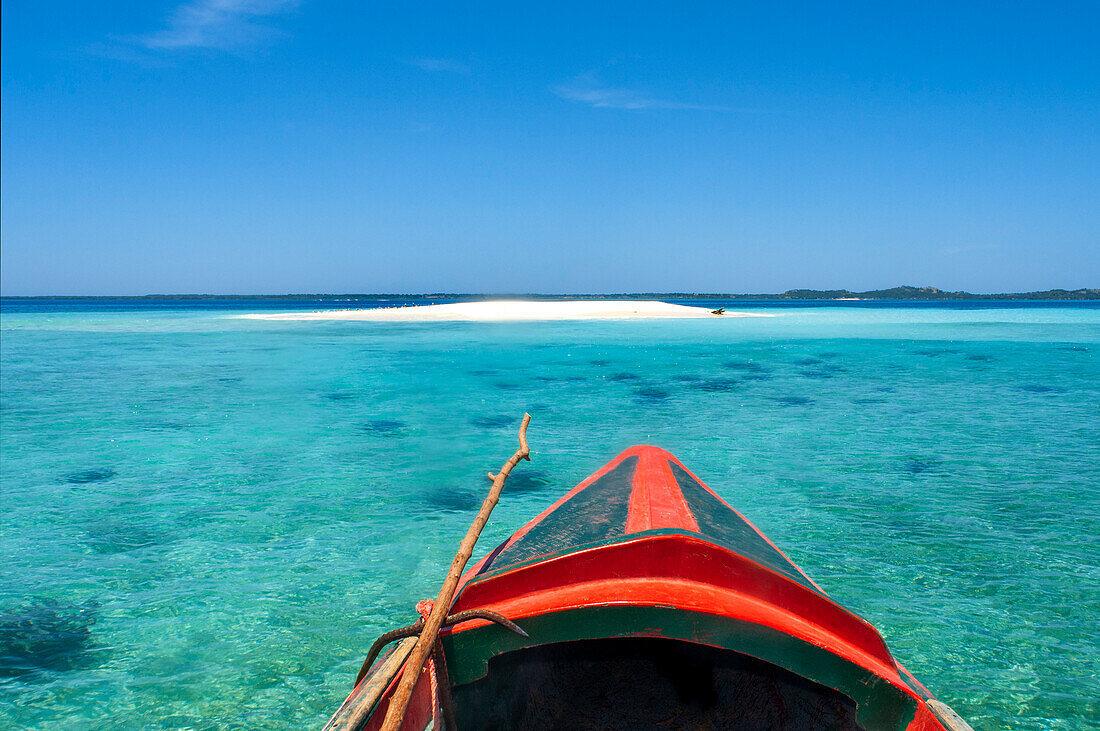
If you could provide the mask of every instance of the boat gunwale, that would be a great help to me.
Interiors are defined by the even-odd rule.
[[[884,657],[879,658],[897,664],[877,629],[869,622],[837,602],[828,595],[810,588],[794,580],[789,576],[712,540],[700,533],[670,528],[658,528],[625,535],[617,539],[595,541],[529,559],[483,573],[471,576],[459,586],[452,604],[452,611],[462,603],[463,595],[468,589],[476,591],[485,584],[506,579],[510,580],[540,566],[548,566],[573,557],[586,558],[593,553],[663,539],[686,539],[717,550],[721,554],[726,554],[756,571],[763,572],[775,580],[817,599],[873,635],[881,645]],[[542,591],[552,591],[554,587],[549,585]],[[718,584],[711,584],[721,589],[729,588]]]

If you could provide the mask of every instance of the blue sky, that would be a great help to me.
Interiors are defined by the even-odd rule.
[[[1094,3],[699,3],[382,4],[328,0],[202,0],[130,3],[9,1],[2,4],[2,202],[0,286],[4,294],[82,294],[474,291],[478,292],[779,291],[794,287],[863,289],[908,284],[992,292],[1100,285],[1100,13]]]

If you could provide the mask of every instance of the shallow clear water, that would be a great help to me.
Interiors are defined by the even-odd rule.
[[[478,547],[484,553],[579,480],[632,443],[665,446],[761,528],[838,601],[875,624],[901,662],[978,728],[1087,728],[1100,722],[1096,620],[1100,610],[1100,309],[1095,306],[765,308],[772,318],[528,324],[305,323],[245,321],[205,304],[200,308],[7,307],[0,322],[0,650],[0,727],[147,728],[300,728],[321,724],[341,700],[376,634],[411,620],[415,601],[433,595],[494,469],[513,451],[519,416],[529,410],[534,462],[520,466]]]

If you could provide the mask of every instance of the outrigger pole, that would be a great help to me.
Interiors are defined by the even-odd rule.
[[[519,449],[502,467],[498,474],[489,473],[493,484],[476,517],[459,547],[435,603],[425,621],[417,642],[405,663],[401,678],[390,701],[381,731],[399,731],[413,691],[425,663],[435,647],[438,639],[438,633],[448,615],[455,590],[480,534],[497,503],[506,480],[513,468],[522,460],[530,460],[530,452],[526,438],[526,432],[531,416],[525,412],[519,430]]]

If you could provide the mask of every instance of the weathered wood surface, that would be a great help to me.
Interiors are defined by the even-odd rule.
[[[395,645],[393,651],[380,662],[358,683],[353,691],[324,727],[322,731],[359,731],[382,695],[406,661],[416,644],[416,637],[408,637]]]
[[[950,707],[946,704],[935,699],[930,699],[926,701],[927,706],[931,709],[937,718],[945,727],[949,731],[974,731],[974,729]]]

